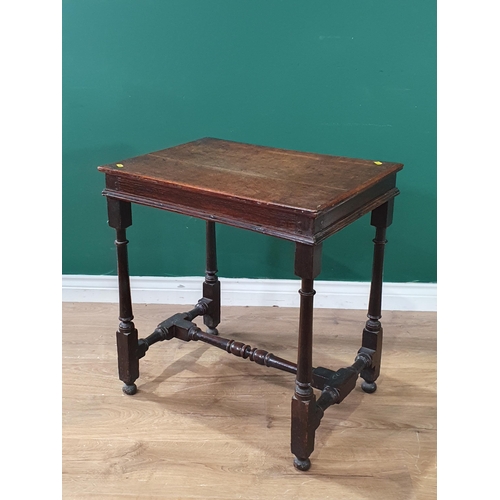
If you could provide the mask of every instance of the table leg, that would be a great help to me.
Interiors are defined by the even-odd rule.
[[[138,333],[134,325],[133,320],[128,261],[126,230],[132,223],[130,203],[110,198],[107,198],[108,208],[108,224],[116,230],[116,239],[119,291],[119,326],[116,333],[117,345],[119,379],[124,382],[123,393],[130,395],[135,394],[137,390],[135,381],[139,376],[139,362],[137,350],[138,342]]]
[[[386,229],[392,222],[394,198],[387,202],[372,211],[371,220],[371,225],[376,228],[376,235],[374,241],[374,251],[371,284],[367,320],[362,337],[362,347],[359,352],[367,352],[372,357],[372,364],[361,372],[361,376],[364,380],[361,387],[365,392],[370,393],[375,392],[377,388],[376,381],[380,374],[383,334],[383,329],[380,321],[381,317],[382,288],[383,282],[383,265],[385,244],[387,243],[386,236]]]
[[[207,326],[207,333],[218,335],[217,327],[220,322],[220,283],[217,276],[218,271],[217,266],[216,239],[215,222],[211,221],[206,221],[206,267],[205,280],[203,284],[203,297],[213,301],[209,304],[207,313],[203,317],[204,324]]]
[[[297,370],[295,388],[291,408],[292,412],[291,425],[291,451],[295,455],[294,465],[297,469],[305,471],[309,469],[311,464],[309,457],[314,449],[315,432],[317,425],[316,397],[312,387],[313,299],[315,292],[313,286],[315,277],[320,274],[321,260],[321,245],[309,246],[297,242],[295,256],[295,274],[301,278],[299,329],[297,364]]]

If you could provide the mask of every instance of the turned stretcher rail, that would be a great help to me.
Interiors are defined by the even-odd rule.
[[[297,364],[277,356],[263,349],[253,348],[246,343],[224,338],[212,333],[202,331],[192,320],[196,317],[204,314],[210,302],[210,299],[200,299],[195,308],[187,312],[175,314],[158,325],[154,332],[145,339],[138,339],[137,357],[142,358],[151,345],[157,342],[177,338],[183,341],[201,341],[241,358],[250,360],[260,365],[277,369],[297,375]],[[320,407],[326,408],[332,404],[341,402],[354,387],[360,372],[371,365],[372,360],[369,352],[358,353],[354,363],[351,367],[343,368],[336,371],[321,367],[312,368],[312,387],[323,391]]]
[[[198,328],[194,328],[190,340],[201,341],[224,350],[229,353],[241,358],[249,360],[261,365],[279,369],[294,374],[297,372],[297,365],[291,362],[262,349],[254,348],[245,343],[227,339],[205,332]]]

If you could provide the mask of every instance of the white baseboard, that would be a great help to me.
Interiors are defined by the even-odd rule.
[[[298,307],[300,280],[247,279],[221,278],[221,301],[223,306],[265,306]],[[130,277],[133,303],[164,304],[195,304],[201,296],[203,277]],[[384,283],[382,310],[413,311],[437,311],[437,284],[427,283]],[[116,276],[73,275],[62,275],[62,296],[64,302],[118,302],[118,281]],[[314,300],[315,307],[322,308],[349,309],[368,309],[369,282],[344,282],[316,280],[314,286],[317,293]]]

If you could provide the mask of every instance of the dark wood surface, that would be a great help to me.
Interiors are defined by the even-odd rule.
[[[290,151],[207,138],[153,153],[99,167],[106,175],[106,188],[103,193],[108,198],[108,224],[116,229],[119,284],[120,312],[117,340],[120,379],[125,382],[124,393],[131,395],[137,391],[135,381],[139,375],[139,361],[154,343],[175,338],[184,341],[200,340],[263,365],[295,372],[296,382],[291,408],[291,450],[294,455],[294,467],[305,472],[311,467],[310,456],[314,449],[315,433],[327,408],[342,401],[355,387],[359,374],[364,380],[362,387],[368,394],[376,391],[382,348],[381,302],[383,261],[386,229],[392,222],[393,198],[397,195],[396,174],[403,165],[375,160],[364,160]],[[220,319],[220,285],[217,276],[215,221],[296,241],[295,274],[301,278],[298,351],[296,364],[246,344],[217,336]],[[207,266],[202,298],[192,311],[176,314],[164,320],[149,337],[139,339],[133,320],[128,267],[126,228],[131,225],[131,202],[207,219]],[[321,269],[321,241],[369,211],[372,215],[371,224],[376,227],[375,246],[369,309],[361,347],[352,366],[335,371],[320,367],[313,369],[313,284]],[[325,380],[319,401],[312,390],[319,376]],[[192,320],[201,314],[208,329],[205,334]]]
[[[99,167],[106,175],[106,196],[224,223],[308,244],[317,243],[398,194],[395,184],[396,174],[403,165],[377,159],[367,160],[300,152],[245,144],[209,138],[199,140]]]

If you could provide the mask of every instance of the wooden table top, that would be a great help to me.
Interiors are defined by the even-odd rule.
[[[383,161],[356,159],[257,146],[210,138],[199,140],[99,167],[106,175],[106,188],[103,195],[212,220],[296,241],[316,243],[399,193],[395,185],[396,173],[403,168],[402,164]]]

